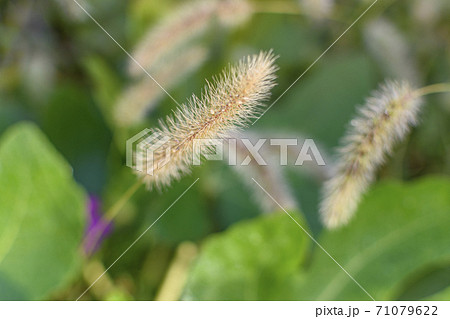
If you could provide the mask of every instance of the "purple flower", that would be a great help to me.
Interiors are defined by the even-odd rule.
[[[105,220],[102,215],[101,210],[101,202],[99,198],[93,195],[90,195],[87,207],[88,222],[87,227],[83,241],[83,249],[86,255],[90,255],[94,253],[100,247],[101,243],[107,236],[111,232],[112,228],[112,223]]]

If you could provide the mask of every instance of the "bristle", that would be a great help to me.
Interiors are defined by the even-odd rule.
[[[323,222],[329,228],[334,228],[347,223],[354,213],[362,196],[374,178],[377,168],[384,162],[386,154],[390,153],[395,143],[403,139],[410,129],[416,123],[421,104],[421,100],[416,96],[408,83],[387,82],[367,100],[366,104],[359,112],[359,116],[351,121],[350,130],[343,140],[344,146],[340,149],[337,170],[333,177],[325,183],[320,210]]]
[[[227,137],[230,132],[247,125],[252,118],[259,114],[259,107],[270,95],[270,91],[274,84],[276,67],[274,63],[276,57],[270,52],[266,53],[262,52],[258,55],[250,56],[224,71],[220,77],[211,82],[207,82],[200,98],[193,96],[189,101],[167,118],[165,122],[161,122],[160,128],[154,129],[152,133],[157,133],[168,141],[152,153],[152,161],[153,173],[145,176],[145,180],[149,186],[155,185],[160,186],[168,185],[174,179],[178,179],[182,174],[187,173],[194,158],[199,158],[200,147],[207,143],[206,139],[218,139]],[[144,160],[147,155],[148,154],[138,154],[138,160]],[[165,154],[170,154],[169,158]]]

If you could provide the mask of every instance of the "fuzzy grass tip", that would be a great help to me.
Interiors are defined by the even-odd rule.
[[[359,116],[352,120],[347,134],[343,140],[343,146],[339,151],[339,156],[335,173],[325,184],[323,190],[323,199],[320,206],[320,211],[323,222],[328,228],[334,228],[346,224],[353,215],[362,196],[375,177],[376,170],[384,161],[387,154],[390,154],[395,143],[403,139],[407,134],[412,126],[416,125],[422,101],[407,82],[396,82],[388,81],[380,87],[378,91],[374,92],[373,96],[367,99],[364,107],[360,109]]]
[[[248,125],[260,112],[260,106],[270,97],[270,91],[275,85],[276,57],[270,51],[242,59],[239,63],[224,70],[221,76],[214,78],[212,83],[207,81],[200,98],[194,95],[164,121],[160,121],[160,127],[153,129],[151,133],[155,133],[166,142],[152,152],[150,164],[147,152],[143,150],[137,153],[137,162],[147,161],[146,165],[152,165],[152,174],[137,172],[144,175],[144,180],[150,187],[154,185],[158,187],[169,185],[173,179],[179,179],[181,175],[189,172],[192,163],[200,158],[200,151],[208,147],[208,139],[225,139],[233,132]]]

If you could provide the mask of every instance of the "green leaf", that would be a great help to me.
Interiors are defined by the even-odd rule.
[[[212,228],[204,198],[198,185],[194,185],[189,191],[180,201],[173,211],[167,213],[164,217],[164,222],[155,224],[151,235],[157,240],[169,244],[176,244],[183,241],[190,240],[194,241],[199,240],[208,234]],[[145,229],[183,193],[194,181],[195,177],[190,175],[185,177],[181,180],[171,186],[170,190],[163,194],[159,194],[157,203],[155,199],[145,210],[147,216],[146,221],[141,227]]]
[[[104,60],[103,58],[96,56],[90,56],[84,60],[84,66],[94,87],[93,93],[102,111],[105,118],[112,124],[112,108],[120,91],[121,83],[116,71],[111,68]]]
[[[450,287],[447,288],[431,296],[424,300],[431,301],[449,301],[450,299]]]
[[[403,286],[399,295],[394,298],[397,300],[423,300],[437,294],[443,290],[450,286],[450,260],[448,260],[443,262],[445,263],[434,265],[427,265],[426,268],[413,274],[413,278],[407,278],[404,282]]]
[[[21,123],[12,127],[4,134],[0,144],[0,299],[18,300],[43,299],[67,285],[79,269],[81,260],[78,249],[83,235],[84,223],[85,195],[73,180],[71,169],[65,161],[55,150],[38,128],[28,123]]]
[[[413,183],[385,182],[375,187],[368,195],[360,206],[356,215],[349,225],[338,230],[326,232],[319,242],[376,300],[389,300],[397,296],[404,279],[413,277],[414,273],[420,271],[426,267],[450,259],[450,196],[450,180],[441,178],[427,178]],[[299,299],[314,300],[366,300],[370,298],[322,251],[317,249],[308,275],[302,285],[296,288]]]
[[[62,83],[54,91],[46,107],[43,111],[40,120],[42,129],[48,138],[56,148],[67,160],[73,168],[74,179],[81,184],[88,192],[97,194],[101,193],[103,186],[106,180],[107,168],[105,164],[107,157],[111,147],[111,133],[108,129],[100,113],[92,99],[81,87],[68,82],[69,83]]]
[[[223,233],[213,236],[206,241],[201,254],[190,273],[189,279],[182,299],[195,300],[267,300],[276,299],[287,278],[297,272],[306,252],[308,242],[305,234],[292,219],[283,212],[274,215],[260,217],[253,220],[238,223]],[[298,219],[298,215],[292,214],[294,216]]]

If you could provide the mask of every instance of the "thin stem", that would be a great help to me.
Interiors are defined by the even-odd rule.
[[[450,83],[437,83],[439,84],[434,84],[417,89],[414,93],[417,97],[418,97],[430,94],[439,93],[450,93]]]
[[[143,178],[140,178],[129,188],[109,210],[105,213],[104,217],[106,222],[109,222],[113,220],[128,201],[136,192],[140,187],[143,183]]]
[[[109,294],[115,290],[120,290],[115,287],[114,283],[108,273],[104,273],[105,268],[101,261],[97,259],[94,259],[89,261],[85,264],[83,268],[82,273],[85,283],[89,285],[98,278],[101,274],[104,274],[101,281],[96,285],[95,285],[91,291],[92,295],[101,300],[107,298]]]
[[[198,248],[194,243],[184,242],[179,245],[172,261],[166,273],[165,277],[155,298],[156,301],[174,301],[179,300],[188,277],[188,272],[192,262],[198,253]]]
[[[133,185],[128,188],[128,189],[119,199],[104,215],[104,221],[101,225],[95,232],[92,236],[86,236],[82,245],[85,246],[86,242],[88,241],[93,243],[93,248],[101,237],[103,233],[110,223],[117,215],[129,200],[136,192],[143,183],[143,178],[139,178]]]
[[[310,14],[301,9],[299,5],[295,3],[282,1],[273,1],[271,2],[255,3],[251,6],[253,6],[253,12],[256,14],[274,14],[289,15],[310,16]],[[345,21],[339,17],[334,17],[334,15],[326,18],[326,20],[334,21],[342,23],[347,21]],[[337,6],[334,7],[337,9]]]

